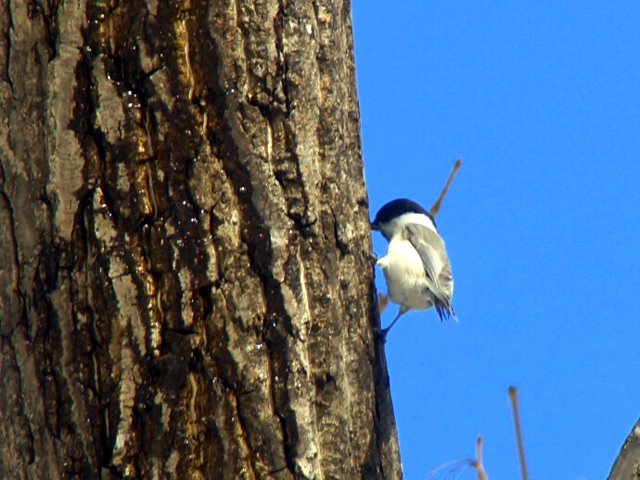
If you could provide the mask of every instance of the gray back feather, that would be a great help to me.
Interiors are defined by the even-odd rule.
[[[450,265],[444,243],[440,236],[435,232],[427,227],[416,223],[411,223],[404,227],[404,236],[413,246],[421,257],[427,278],[428,288],[441,304],[448,312],[454,313],[450,303],[453,293],[453,280]]]

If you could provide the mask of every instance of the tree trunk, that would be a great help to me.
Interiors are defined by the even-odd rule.
[[[621,449],[620,453],[616,459],[608,478],[610,480],[636,480],[640,479],[640,419],[634,426]]]
[[[240,478],[400,478],[399,456],[383,351],[375,345],[371,327],[379,322],[372,276],[367,200],[362,171],[349,1],[85,1],[0,0],[0,452],[0,478]]]

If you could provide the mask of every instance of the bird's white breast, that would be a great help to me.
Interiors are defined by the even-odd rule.
[[[386,256],[378,260],[377,264],[382,268],[385,278],[389,297],[393,302],[412,309],[426,309],[433,305],[433,299],[427,287],[425,273],[422,261],[419,254],[409,241],[396,236],[390,240]]]

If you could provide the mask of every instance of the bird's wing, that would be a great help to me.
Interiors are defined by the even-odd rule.
[[[443,260],[447,260],[447,255],[445,249],[444,244],[441,238],[437,233],[425,226],[414,223],[410,223],[405,226],[404,236],[412,245],[420,255],[427,276],[436,286],[439,282],[439,275],[443,265]]]
[[[421,258],[427,279],[427,286],[436,299],[436,308],[441,318],[454,313],[450,303],[453,293],[453,280],[450,266],[444,243],[439,235],[431,229],[419,224],[411,223],[404,226],[404,236],[409,241],[419,254]]]

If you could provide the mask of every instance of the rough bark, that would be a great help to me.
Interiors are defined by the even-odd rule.
[[[640,419],[634,426],[626,440],[613,466],[608,478],[610,480],[636,480],[640,479]]]
[[[349,4],[345,1],[50,1],[0,1],[0,478],[311,478],[400,478],[399,456],[383,353],[375,344],[370,327],[378,322],[371,268],[367,200],[361,163]]]

